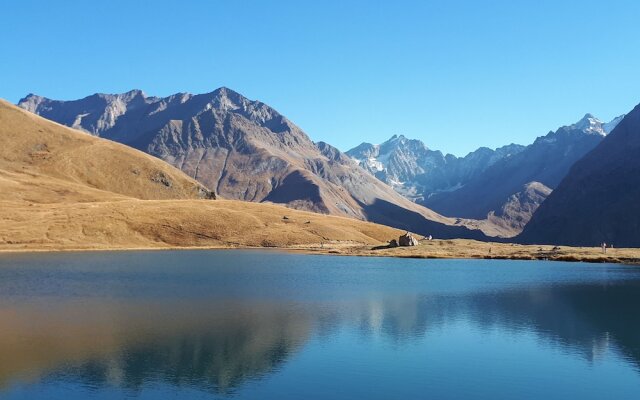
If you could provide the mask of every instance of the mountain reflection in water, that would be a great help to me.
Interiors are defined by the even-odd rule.
[[[328,342],[343,332],[353,332],[363,343],[379,338],[398,347],[421,346],[430,332],[446,332],[449,326],[461,323],[480,333],[498,331],[513,335],[523,332],[535,335],[543,347],[552,347],[576,355],[589,364],[608,351],[620,354],[640,375],[640,319],[634,305],[640,304],[640,280],[623,278],[591,282],[565,282],[553,285],[537,284],[447,291],[409,290],[405,293],[357,289],[354,295],[323,295],[321,286],[317,296],[233,296],[229,295],[156,297],[152,296],[93,296],[81,292],[76,296],[57,297],[55,293],[19,299],[9,296],[0,306],[0,393],[13,387],[52,382],[76,382],[92,389],[115,387],[134,393],[155,382],[176,387],[186,387],[221,395],[231,395],[249,382],[265,379],[283,368],[312,341]],[[284,285],[296,285],[286,279]]]

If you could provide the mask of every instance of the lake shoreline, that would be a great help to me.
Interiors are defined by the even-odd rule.
[[[536,260],[569,262],[614,263],[636,265],[640,265],[640,249],[608,249],[605,255],[599,247],[581,247],[538,245],[522,245],[506,243],[484,242],[462,239],[423,241],[417,246],[388,248],[384,246],[374,246],[348,242],[342,242],[323,244],[310,244],[286,246],[249,246],[227,245],[197,246],[178,246],[162,245],[150,247],[65,247],[0,248],[0,254],[68,253],[134,251],[217,250],[258,250],[279,251],[299,254],[362,257],[381,257],[423,259],[475,259],[498,260]]]

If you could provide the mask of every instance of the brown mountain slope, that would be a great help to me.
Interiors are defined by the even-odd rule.
[[[0,178],[15,191],[16,186],[29,185],[29,179],[51,182],[48,186],[55,192],[60,193],[65,185],[70,185],[66,190],[76,193],[92,188],[92,192],[96,199],[113,198],[115,194],[141,199],[186,199],[211,198],[215,196],[203,186],[178,170],[155,158],[141,152],[110,141],[89,136],[26,112],[0,99]],[[29,197],[29,191],[20,191],[34,202],[39,200],[33,196]],[[12,193],[4,190],[0,196],[3,200]],[[99,194],[100,190],[111,193]],[[81,190],[76,186],[83,186]]]
[[[0,250],[47,249],[88,249],[211,246],[289,246],[335,242],[376,244],[397,236],[401,232],[391,228],[347,218],[298,211],[275,205],[223,200],[203,200],[211,193],[183,173],[160,160],[120,144],[93,137],[57,124],[0,101]]]
[[[20,107],[66,125],[137,148],[168,162],[214,190],[223,198],[283,204],[294,208],[366,220],[439,237],[487,238],[476,224],[463,219],[446,218],[401,196],[390,187],[369,174],[336,149],[324,143],[315,143],[298,127],[274,109],[259,101],[252,101],[227,88],[220,88],[208,94],[178,94],[164,98],[149,97],[139,90],[116,95],[96,94],[76,101],[58,101],[30,95],[19,103]]]

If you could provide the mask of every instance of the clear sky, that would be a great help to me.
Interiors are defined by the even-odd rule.
[[[635,0],[435,1],[275,1],[86,1],[3,1],[0,17],[0,97],[15,102],[30,92],[57,99],[75,99],[99,92],[116,93],[138,88],[150,95],[164,96],[178,92],[204,93],[223,85],[274,107],[306,131],[314,141],[324,140],[345,151],[363,141],[378,143],[395,134],[422,139],[431,148],[462,155],[480,146],[495,147],[512,142],[528,144],[537,136],[579,119],[589,111],[605,121],[629,110],[640,101],[640,1]]]

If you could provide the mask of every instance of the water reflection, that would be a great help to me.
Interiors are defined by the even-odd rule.
[[[90,296],[61,297],[53,301],[5,301],[0,306],[0,392],[14,386],[63,381],[74,382],[96,389],[116,387],[135,393],[152,381],[176,387],[187,387],[218,394],[232,394],[249,382],[267,378],[284,367],[291,358],[304,351],[311,341],[330,342],[343,332],[355,332],[359,341],[375,343],[379,338],[400,348],[423,345],[431,332],[447,332],[450,326],[461,323],[478,333],[498,331],[507,336],[524,332],[538,337],[540,349],[556,348],[590,363],[611,352],[623,357],[640,371],[640,317],[634,308],[640,301],[640,279],[622,279],[603,282],[583,282],[552,285],[532,283],[526,286],[456,291],[421,291],[414,288],[407,293],[363,292],[355,296],[317,296],[313,298],[244,298],[236,296],[179,296],[167,299],[146,297]],[[449,345],[455,348],[454,338]]]
[[[49,307],[14,307],[0,310],[2,325],[0,336],[0,382],[4,387],[15,380],[37,380],[53,373],[81,380],[92,386],[115,385],[134,390],[151,379],[178,385],[195,385],[224,393],[247,379],[256,378],[276,368],[309,337],[311,326],[310,315],[280,304],[254,304],[230,303],[214,305],[190,302],[182,304],[133,303],[115,303],[107,304],[91,301],[82,303],[60,304]]]

